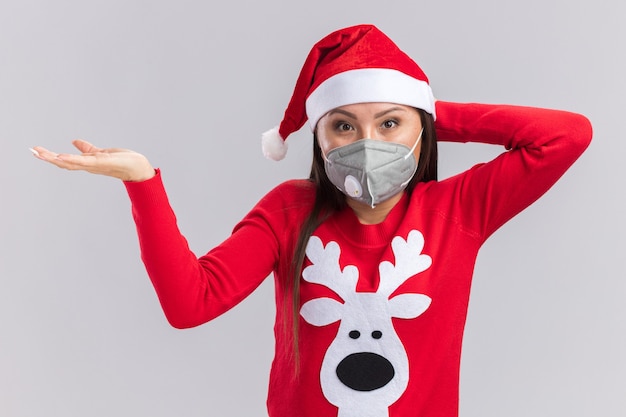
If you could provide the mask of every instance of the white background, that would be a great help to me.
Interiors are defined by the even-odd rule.
[[[291,137],[288,157],[279,164],[262,158],[259,134],[279,122],[301,66],[312,44],[332,30],[358,23],[375,23],[426,70],[437,99],[519,104],[566,109],[588,115],[596,131],[591,147],[548,194],[497,232],[482,249],[477,265],[464,346],[461,383],[461,417],[593,416],[617,417],[626,415],[626,254],[624,145],[626,7],[614,0],[438,1],[319,0],[314,2],[259,1],[0,0],[0,271],[0,417],[75,416],[264,416],[268,373],[273,351],[273,287],[270,279],[240,305],[215,321],[191,330],[174,330],[166,322],[142,265],[127,197],[119,180],[60,170],[34,159],[26,148],[40,144],[56,151],[71,152],[70,140],[81,137],[104,147],[128,147],[146,154],[162,172],[180,226],[198,255],[224,240],[237,221],[268,191],[282,180],[309,174],[311,138],[306,129]],[[441,144],[440,177],[446,177],[492,157],[502,150],[482,145]]]

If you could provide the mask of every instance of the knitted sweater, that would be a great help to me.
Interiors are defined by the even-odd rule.
[[[158,172],[154,178],[140,183],[126,183],[138,232],[142,258],[168,320],[175,327],[183,328],[200,325],[234,307],[273,272],[276,288],[275,356],[269,380],[268,409],[270,417],[391,416],[450,417],[458,415],[458,392],[461,346],[474,264],[480,246],[495,230],[546,192],[586,148],[591,138],[591,126],[585,117],[567,112],[515,106],[436,102],[438,141],[475,142],[503,145],[507,150],[496,158],[445,180],[419,183],[410,196],[405,194],[380,225],[362,225],[349,207],[333,215],[314,232],[308,244],[300,287],[299,326],[299,374],[295,377],[292,341],[288,333],[292,308],[289,269],[299,228],[311,209],[315,190],[309,181],[295,180],[282,183],[266,195],[233,230],[232,236],[200,258],[193,254],[179,231]]]

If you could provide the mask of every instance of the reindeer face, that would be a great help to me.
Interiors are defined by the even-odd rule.
[[[339,264],[340,249],[336,242],[330,242],[325,248],[319,238],[313,236],[307,247],[307,255],[313,264],[303,271],[303,278],[310,282],[323,284],[334,291],[343,299],[343,303],[329,298],[318,298],[303,304],[300,313],[307,322],[316,326],[323,326],[340,321],[337,335],[326,352],[320,373],[322,389],[326,398],[340,409],[340,415],[362,416],[367,409],[367,415],[388,415],[387,408],[400,397],[408,385],[408,359],[405,349],[392,324],[392,317],[409,319],[417,317],[427,309],[431,301],[428,296],[421,294],[401,294],[389,299],[390,295],[408,278],[428,268],[431,263],[430,257],[420,254],[423,247],[423,238],[419,232],[413,230],[406,241],[397,237],[391,242],[397,265],[384,262],[379,266],[381,281],[377,293],[357,293],[358,269],[354,266],[348,266],[341,271]],[[371,410],[381,410],[374,414]]]

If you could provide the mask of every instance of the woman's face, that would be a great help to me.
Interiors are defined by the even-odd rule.
[[[394,142],[402,144],[412,148],[420,133],[422,125],[418,111],[412,107],[390,103],[359,103],[338,107],[325,114],[317,123],[316,132],[319,144],[324,155],[328,154],[332,149],[352,143],[358,140],[366,138]],[[416,147],[414,153],[417,160],[419,160],[421,145],[421,140]]]

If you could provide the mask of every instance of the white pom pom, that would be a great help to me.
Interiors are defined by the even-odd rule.
[[[287,152],[287,144],[280,135],[278,130],[278,126],[273,128],[262,134],[262,146],[263,154],[268,158],[277,161],[282,160],[285,156]]]

